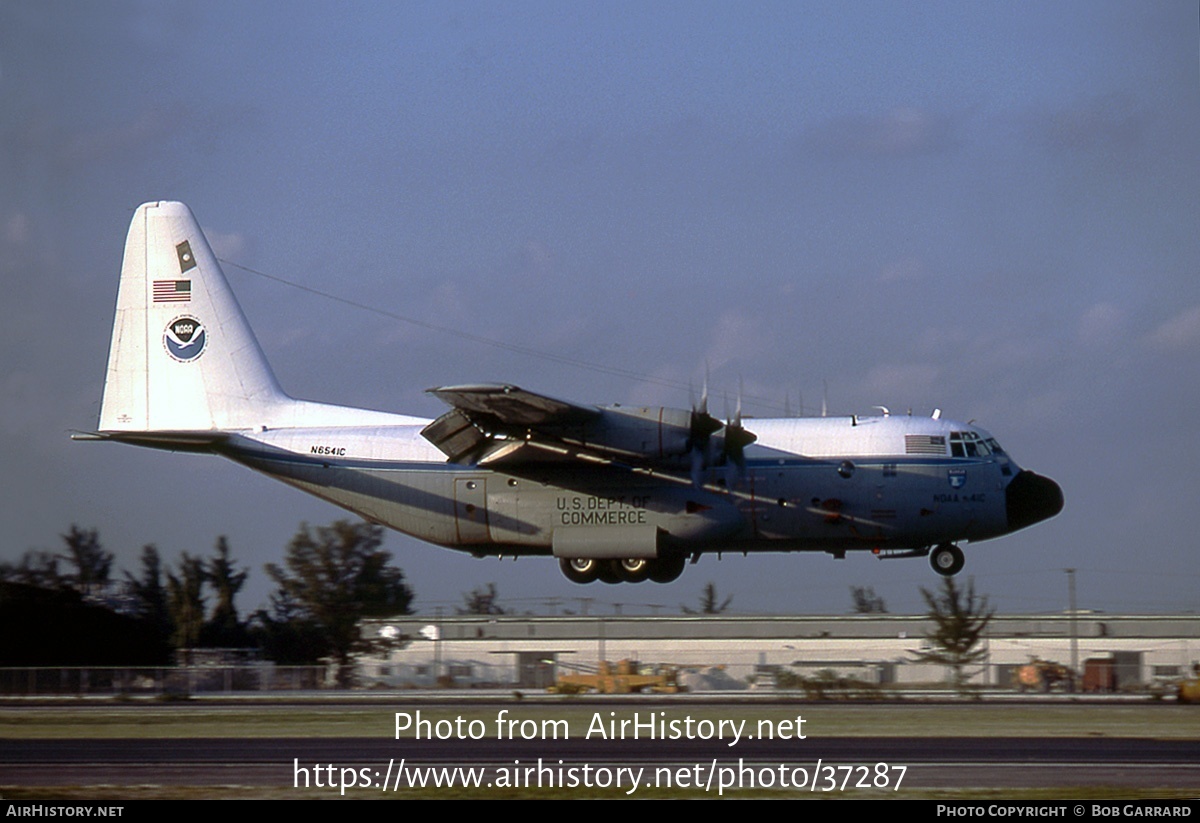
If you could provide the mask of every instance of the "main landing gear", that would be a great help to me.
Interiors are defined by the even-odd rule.
[[[606,583],[639,582],[648,579],[658,583],[669,583],[678,578],[683,572],[686,559],[681,557],[651,558],[630,558],[618,560],[587,558],[568,558],[560,559],[560,570],[572,582],[584,584],[599,580]]]
[[[943,576],[952,576],[961,571],[965,563],[963,552],[954,544],[941,544],[930,553],[930,563],[935,572]]]

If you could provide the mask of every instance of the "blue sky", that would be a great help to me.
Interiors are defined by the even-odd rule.
[[[95,529],[128,569],[145,543],[156,543],[171,562],[184,550],[207,553],[221,533],[251,572],[242,610],[266,600],[265,562],[277,561],[299,522],[328,523],[341,511],[219,460],[69,442],[67,431],[95,427],[125,227],[136,205],[152,198],[188,201],[224,259],[428,323],[640,375],[634,378],[579,368],[348,308],[231,268],[226,271],[284,386],[294,395],[435,417],[441,407],[422,391],[437,384],[498,380],[582,402],[689,403],[685,385],[711,368],[715,407],[743,381],[749,414],[778,415],[786,402],[816,414],[826,385],[831,413],[869,413],[873,405],[979,421],[1023,464],[1060,481],[1068,504],[1060,517],[1018,535],[966,548],[977,586],[1005,611],[1057,610],[1066,604],[1065,567],[1078,567],[1081,605],[1111,611],[1195,610],[1200,572],[1189,516],[1200,496],[1200,56],[1196,4],[1187,2],[935,3],[329,3],[9,2],[0,6],[0,398],[0,558],[54,546],[72,522]],[[387,541],[427,612],[493,580],[509,606],[542,610],[539,598],[580,596],[676,609],[713,579],[742,612],[846,612],[850,585],[873,585],[894,611],[921,609],[918,587],[937,584],[926,564],[796,555],[702,561],[671,587],[575,588],[547,561],[479,561],[393,534]]]

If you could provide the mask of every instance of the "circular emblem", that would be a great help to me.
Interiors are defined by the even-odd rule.
[[[195,360],[204,352],[207,340],[206,331],[200,320],[190,315],[183,315],[176,318],[169,323],[164,332],[164,345],[169,355],[174,359],[180,362],[190,362]]]

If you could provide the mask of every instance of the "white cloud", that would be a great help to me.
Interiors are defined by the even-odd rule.
[[[1054,389],[1018,399],[1017,408],[1024,411],[1024,421],[1039,422],[1045,426],[1049,420],[1060,420],[1066,417],[1072,405],[1072,397],[1067,391],[1059,389]]]
[[[806,142],[813,147],[835,156],[867,155],[884,156],[905,156],[929,153],[942,150],[952,145],[951,135],[952,125],[950,118],[914,107],[896,107],[881,115],[859,115],[842,117],[831,120],[815,129],[808,136]]]
[[[1110,303],[1099,303],[1092,306],[1081,316],[1077,328],[1078,339],[1083,344],[1089,346],[1100,346],[1111,345],[1122,337],[1126,319],[1124,311]]]
[[[873,397],[880,403],[903,401],[916,395],[929,395],[941,372],[936,365],[924,363],[913,363],[876,366],[866,376],[861,393]]]
[[[0,218],[0,275],[9,280],[5,286],[21,288],[35,288],[31,278],[41,276],[43,269],[51,269],[56,265],[55,248],[38,241],[38,225],[27,211],[15,211],[4,218]],[[9,293],[10,302],[17,296],[13,293]],[[20,280],[26,281],[19,285]]]
[[[944,358],[946,352],[963,348],[969,345],[972,339],[965,330],[958,327],[948,326],[929,326],[919,331],[914,340],[914,350],[922,355],[939,359]]]
[[[86,164],[118,156],[128,157],[145,148],[158,144],[180,130],[185,114],[181,106],[166,108],[151,108],[143,110],[136,118],[118,125],[80,130],[66,139],[61,148],[61,157],[69,163]]]
[[[1200,341],[1200,305],[1196,305],[1182,311],[1158,326],[1149,336],[1149,342],[1155,347],[1166,350],[1177,350],[1186,348],[1195,343]]]
[[[204,229],[204,233],[215,255],[219,258],[239,262],[245,256],[248,246],[246,235],[239,233],[227,233],[217,232],[210,229]]]
[[[913,256],[896,259],[883,266],[878,277],[878,282],[883,283],[908,282],[920,280],[926,275],[927,271],[925,266],[920,258]]]
[[[553,253],[545,243],[534,239],[529,239],[522,245],[521,256],[526,267],[530,271],[540,277],[552,274],[555,268],[555,258]]]
[[[1031,118],[1030,129],[1037,140],[1056,150],[1076,152],[1111,149],[1126,151],[1132,150],[1141,143],[1148,117],[1130,96],[1117,94],[1107,94],[1050,112],[1035,113]]]
[[[712,341],[706,355],[706,361],[711,369],[716,370],[725,364],[738,359],[751,357],[759,351],[763,337],[759,322],[740,311],[725,311],[718,319],[712,333]]]
[[[12,250],[26,246],[29,242],[31,237],[31,227],[29,217],[24,213],[15,213],[4,221],[1,235],[5,247]]]
[[[647,375],[647,379],[639,380],[631,384],[623,402],[636,405],[658,405],[678,407],[682,405],[686,397],[680,390],[667,384],[680,384],[695,380],[692,376],[683,373],[675,364],[668,363],[659,366]],[[698,402],[701,388],[695,387],[691,402]]]

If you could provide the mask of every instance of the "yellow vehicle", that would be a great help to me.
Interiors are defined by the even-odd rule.
[[[677,682],[677,668],[668,666],[638,666],[637,662],[625,659],[614,665],[608,661],[600,661],[595,672],[584,673],[580,672],[559,675],[554,685],[547,688],[551,693],[568,694],[580,694],[591,692],[602,694],[628,694],[646,691],[662,694],[673,694],[686,690]]]
[[[1048,692],[1057,686],[1069,687],[1073,678],[1069,668],[1056,662],[1032,658],[1029,663],[1018,668],[1015,675],[1016,685],[1021,693],[1029,690]]]

